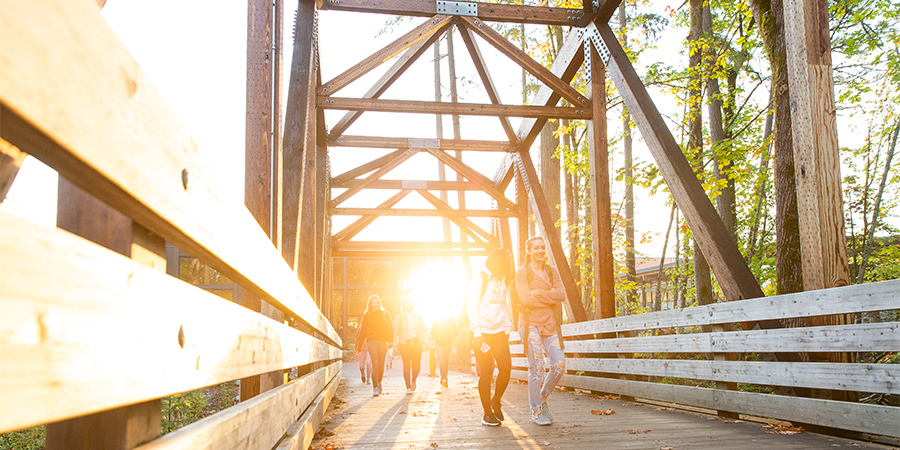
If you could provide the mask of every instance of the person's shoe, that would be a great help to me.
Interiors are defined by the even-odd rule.
[[[492,402],[492,409],[494,414],[498,420],[503,421],[505,417],[504,416],[501,409],[501,403],[498,401],[494,402]]]
[[[376,387],[374,388],[373,389],[373,396],[379,396],[381,393],[381,389],[377,387]]]
[[[444,379],[440,381],[443,388],[448,388],[448,380]]]
[[[542,412],[547,418],[549,420],[552,422],[553,418],[548,406],[546,402],[543,402],[541,406],[541,410]]]
[[[535,424],[545,426],[549,425],[553,422],[544,414],[543,410],[539,409],[540,410],[532,410],[532,420]]]
[[[407,388],[406,390],[406,394],[408,395],[412,395],[413,394],[413,390],[411,388]]]
[[[371,379],[366,379],[365,382],[365,384],[369,384],[371,383]]]
[[[501,421],[492,413],[484,414],[481,424],[485,426],[497,427],[501,425]]]

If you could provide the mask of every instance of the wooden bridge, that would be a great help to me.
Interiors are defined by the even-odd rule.
[[[250,1],[245,206],[222,199],[209,163],[101,16],[96,0],[0,0],[0,145],[4,155],[1,186],[8,186],[24,154],[32,155],[60,172],[58,230],[43,229],[5,213],[0,215],[0,397],[0,433],[47,423],[47,449],[182,449],[307,448],[342,380],[348,390],[342,353],[346,316],[331,296],[332,257],[351,255],[374,257],[417,254],[478,255],[497,247],[521,249],[529,214],[536,216],[568,293],[566,334],[569,363],[563,385],[585,392],[702,408],[727,419],[741,414],[784,420],[865,438],[870,435],[900,438],[900,408],[856,401],[860,393],[900,395],[899,365],[849,363],[840,354],[900,351],[899,323],[847,320],[858,315],[899,309],[900,281],[849,286],[841,209],[836,137],[828,46],[817,40],[827,25],[810,0],[785,0],[791,68],[795,160],[804,170],[798,179],[806,292],[765,298],[607,22],[619,4],[612,0],[570,9],[466,2],[332,0],[299,2],[285,116],[282,121],[280,57],[284,1]],[[729,302],[714,305],[615,318],[604,95],[607,76],[616,85]],[[590,139],[595,316],[589,321],[528,150],[548,118],[586,120]],[[378,97],[451,26],[459,31],[488,95],[490,104],[387,100]],[[321,9],[426,17],[420,25],[333,79],[326,80],[319,74],[316,13]],[[393,136],[353,136],[344,133],[362,112],[410,112],[426,114],[495,116],[508,140],[491,141]],[[241,403],[167,435],[160,436],[161,398],[235,380],[241,380]],[[460,230],[461,242],[387,244],[353,239],[377,217],[446,216]],[[487,22],[537,23],[572,27],[554,63],[547,69],[497,33]],[[478,46],[484,41],[544,83],[530,106],[501,103]],[[206,263],[242,287],[241,306],[177,279],[179,261],[166,255],[166,241]],[[388,180],[382,176],[416,154],[430,155],[459,174],[458,180]],[[334,176],[328,166],[343,146],[396,150]],[[396,55],[390,67],[362,98],[338,97],[338,91]],[[509,424],[503,448],[543,448],[535,428]],[[462,152],[501,151],[505,157],[493,175],[484,175],[463,160]],[[461,200],[454,206],[431,192],[480,192],[496,204],[491,210],[467,209]],[[343,208],[344,200],[371,188],[397,192],[374,208]],[[659,434],[637,433],[616,448],[667,446]],[[753,447],[758,436],[731,427],[727,445]],[[345,424],[378,422],[377,410],[361,410],[342,419]],[[432,209],[395,208],[402,198],[416,191]],[[595,423],[564,408],[560,424],[588,427]],[[569,84],[581,66],[591,75],[586,93]],[[331,217],[344,214],[361,218],[333,233]],[[524,378],[521,344],[513,344],[515,377]],[[698,437],[679,437],[679,446],[720,447]],[[389,449],[401,442],[383,433],[368,446]],[[336,124],[324,123],[328,108],[351,111]],[[820,448],[830,438],[816,438],[794,448]],[[773,386],[774,393],[748,392],[742,385]],[[759,355],[759,361],[735,360],[736,353]],[[521,402],[521,387],[513,385],[509,398]],[[781,328],[784,320],[806,323],[802,328]],[[516,131],[507,117],[526,117]],[[592,446],[605,436],[586,434]],[[809,362],[801,354],[826,355]]]

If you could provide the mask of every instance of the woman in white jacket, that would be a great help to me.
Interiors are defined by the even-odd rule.
[[[478,390],[484,412],[482,424],[488,426],[499,426],[504,418],[501,408],[501,398],[509,383],[511,370],[511,359],[509,347],[509,334],[512,326],[509,297],[509,287],[513,277],[513,264],[509,252],[503,249],[495,249],[487,257],[484,270],[474,277],[470,285],[467,298],[467,313],[473,335],[472,346],[475,352],[476,364],[479,379]],[[499,373],[497,378],[493,396],[490,394],[495,362]]]

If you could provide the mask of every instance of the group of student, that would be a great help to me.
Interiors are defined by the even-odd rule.
[[[561,337],[561,305],[566,296],[558,271],[546,263],[546,243],[542,237],[533,237],[526,241],[524,263],[516,270],[510,253],[504,249],[495,249],[487,257],[484,270],[474,277],[469,287],[466,307],[478,375],[478,390],[483,410],[482,425],[499,426],[505,418],[501,408],[501,399],[510,381],[511,365],[509,333],[516,328],[524,344],[529,368],[528,377],[529,404],[534,424],[550,425],[553,419],[546,401],[565,373],[565,359]],[[403,372],[408,395],[415,391],[423,347],[427,341],[425,321],[415,311],[413,301],[403,301],[401,312],[394,321],[382,307],[380,298],[374,295],[369,298],[359,329],[357,344],[360,355],[363,382],[368,381],[364,367],[365,351],[372,360],[371,380],[375,397],[381,394],[386,352],[390,344],[399,349],[403,363]],[[437,348],[441,372],[441,384],[446,388],[450,349],[456,333],[455,320],[449,318],[434,322],[431,333]],[[549,371],[545,371],[544,354],[550,361]],[[495,367],[499,371],[494,383],[493,376]]]

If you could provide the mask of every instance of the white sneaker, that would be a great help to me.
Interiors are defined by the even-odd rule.
[[[539,425],[544,426],[550,425],[552,422],[547,416],[542,409],[532,410],[532,420],[535,424]]]
[[[379,387],[375,387],[373,390],[373,396],[378,396],[381,394],[381,390]]]
[[[553,418],[548,406],[546,402],[543,402],[541,406],[541,411],[546,417],[546,418],[552,422]]]
[[[407,395],[411,395],[413,394],[413,390],[409,388],[406,389],[406,393]]]

